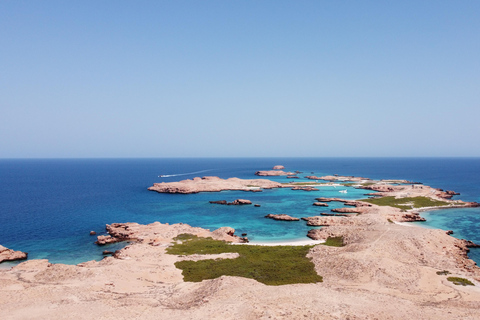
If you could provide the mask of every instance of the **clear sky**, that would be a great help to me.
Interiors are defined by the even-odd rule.
[[[0,5],[0,158],[75,157],[170,157],[303,156],[480,156],[480,1],[319,1],[238,1],[39,1],[1,0]]]

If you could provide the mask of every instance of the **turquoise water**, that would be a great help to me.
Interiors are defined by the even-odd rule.
[[[155,182],[190,179],[195,176],[212,175],[222,177],[256,178],[254,171],[271,169],[275,164],[284,164],[289,171],[305,171],[299,176],[336,174],[363,176],[378,179],[406,179],[461,192],[457,198],[469,201],[480,201],[480,159],[428,159],[340,158],[241,158],[237,159],[110,159],[30,160],[0,160],[0,221],[3,229],[0,235],[0,244],[13,249],[28,252],[30,258],[45,258],[52,262],[74,264],[93,259],[100,260],[104,249],[114,250],[124,244],[116,244],[109,248],[99,247],[93,243],[96,239],[88,234],[92,229],[99,234],[104,233],[105,224],[120,222],[150,223],[156,221],[172,223],[180,222],[211,229],[226,226],[236,228],[237,234],[246,233],[251,241],[275,241],[305,239],[309,229],[304,221],[292,222],[275,221],[263,217],[270,213],[278,214],[283,213],[298,217],[312,216],[344,205],[333,201],[328,208],[316,207],[312,205],[316,197],[340,197],[350,199],[364,198],[369,191],[342,187],[319,187],[319,191],[293,191],[289,189],[274,189],[256,193],[227,191],[218,193],[203,193],[187,195],[175,194],[161,194],[146,190]],[[469,210],[448,211],[444,214],[439,211],[428,213],[428,225],[455,231],[455,235],[479,242],[478,233],[480,208]],[[232,201],[239,198],[248,199],[262,206],[225,206],[210,204],[211,199]],[[284,177],[270,177],[273,181],[292,182]],[[158,178],[162,174],[186,174],[162,178]],[[348,194],[338,193],[342,189],[348,189]],[[476,251],[472,251],[472,256],[478,262]],[[309,181],[295,178],[294,182]],[[187,173],[205,171],[197,174]]]

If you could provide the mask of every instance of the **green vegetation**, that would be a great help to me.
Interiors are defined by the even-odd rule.
[[[446,270],[442,270],[444,271],[437,271],[436,274],[439,275],[446,275],[450,274],[450,272]]]
[[[306,256],[311,246],[268,246],[234,245],[210,238],[199,238],[195,236],[183,234],[174,239],[179,241],[167,249],[167,253],[178,255],[232,253],[237,252],[240,256],[234,259],[226,259],[191,261],[182,261],[175,263],[176,267],[183,270],[184,281],[199,282],[206,279],[213,279],[224,275],[251,278],[268,285],[280,285],[298,283],[311,283],[322,282],[322,277],[315,272],[314,265]]]
[[[259,188],[259,186],[255,185],[247,185],[247,187],[254,187]]]
[[[387,219],[389,223],[394,223],[391,219]]]
[[[429,207],[444,206],[449,205],[449,203],[442,201],[434,200],[430,198],[420,196],[416,197],[396,198],[392,196],[386,196],[388,197],[372,198],[359,200],[362,201],[381,206],[389,206],[404,209],[409,206],[415,208]]]
[[[377,183],[369,182],[367,183],[362,183],[362,186],[367,186],[374,185]]]
[[[329,237],[327,238],[325,243],[322,244],[324,245],[336,247],[343,247],[344,245],[343,237],[341,236],[337,236],[339,237]]]
[[[470,281],[468,279],[457,277],[448,277],[447,280],[452,282],[456,285],[460,285],[465,286],[469,285],[474,286],[474,284]]]

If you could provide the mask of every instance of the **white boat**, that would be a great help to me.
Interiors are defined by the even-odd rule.
[[[347,190],[340,190],[342,191],[338,191],[341,193],[347,193]]]

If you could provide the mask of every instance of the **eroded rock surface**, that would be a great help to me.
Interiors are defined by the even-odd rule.
[[[23,260],[27,259],[28,255],[27,253],[20,251],[15,251],[11,249],[9,249],[1,245],[0,246],[0,263],[4,261],[10,261]]]

